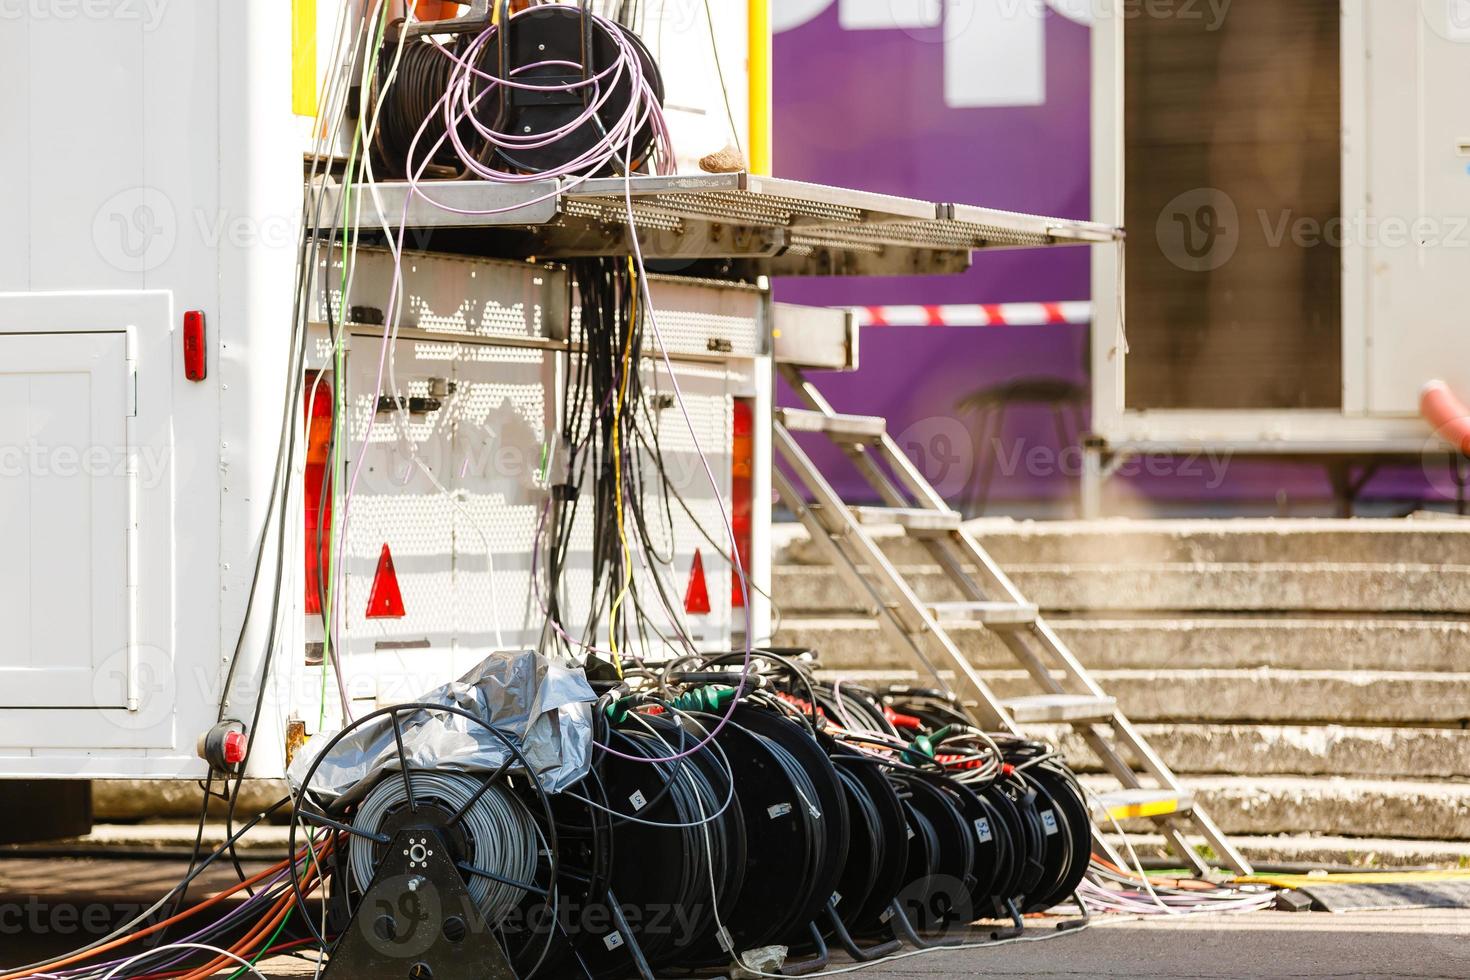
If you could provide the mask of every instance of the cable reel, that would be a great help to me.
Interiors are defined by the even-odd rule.
[[[635,31],[594,13],[590,0],[575,5],[541,4],[512,14],[509,0],[498,0],[499,21],[479,33],[434,37],[386,38],[380,51],[372,101],[384,105],[374,147],[385,171],[401,177],[456,178],[549,174],[559,176],[611,176],[645,169],[663,131],[660,112],[665,98],[665,81],[647,45]]]
[[[292,860],[287,868],[302,922],[332,954],[325,976],[351,978],[399,972],[451,980],[461,977],[515,978],[512,960],[544,960],[552,938],[508,927],[514,914],[531,902],[544,922],[555,918],[559,869],[557,827],[547,793],[513,739],[469,712],[442,704],[407,704],[370,713],[337,733],[313,760],[294,799],[288,841],[291,855],[298,854],[297,829],[304,823],[328,834],[335,853],[334,876],[347,887],[334,888],[328,938],[316,923],[321,914],[307,904],[301,874],[314,858]],[[405,732],[462,719],[492,734],[506,761],[490,774],[464,773],[412,765],[405,747]],[[371,727],[392,732],[394,753],[389,766],[343,796],[330,800],[315,781],[325,763],[343,764],[339,745]],[[528,948],[540,941],[539,955]]]

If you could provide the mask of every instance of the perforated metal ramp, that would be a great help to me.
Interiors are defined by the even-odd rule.
[[[650,259],[743,259],[755,263],[760,273],[774,275],[876,275],[963,272],[975,250],[1111,242],[1121,237],[1120,230],[1102,224],[909,198],[742,173],[614,178],[510,185],[480,181],[387,182],[353,200],[361,204],[361,228],[496,229],[480,242],[498,253],[557,259],[609,254],[630,247],[627,236],[630,203],[644,255]],[[339,189],[328,188],[323,224],[341,212]]]

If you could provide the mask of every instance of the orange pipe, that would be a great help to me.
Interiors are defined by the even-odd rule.
[[[1426,384],[1422,390],[1420,404],[1421,414],[1434,428],[1437,435],[1466,455],[1470,455],[1470,409],[1443,381],[1435,380]]]

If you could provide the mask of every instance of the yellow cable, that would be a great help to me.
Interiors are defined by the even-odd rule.
[[[620,420],[630,379],[633,334],[637,324],[639,288],[634,262],[630,256],[628,262],[632,295],[630,316],[624,345],[622,378],[615,404],[612,442],[615,476],[615,512],[617,529],[623,555],[623,580],[620,590],[611,607],[609,627],[609,638],[614,666],[620,679],[623,675],[621,658],[618,652],[616,630],[619,610],[626,596],[631,583],[631,555],[625,530],[620,440]]]
[[[1278,874],[1262,874],[1234,879],[1236,884],[1263,884],[1278,888],[1293,889],[1338,885],[1382,885],[1407,884],[1470,880],[1470,871],[1447,871],[1333,873],[1305,875]]]

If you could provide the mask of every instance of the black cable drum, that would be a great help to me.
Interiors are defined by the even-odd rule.
[[[788,754],[796,783],[802,787],[802,794],[787,801],[800,821],[809,821],[813,830],[816,861],[809,880],[794,882],[788,867],[781,888],[799,893],[792,917],[785,924],[785,930],[772,939],[790,945],[805,945],[810,939],[810,928],[837,890],[849,852],[849,817],[846,794],[828,753],[802,724],[772,711],[744,703],[736,708],[731,723],[775,743]],[[761,815],[747,815],[747,820],[756,821]],[[762,840],[767,826],[757,832]],[[768,896],[751,900],[770,900]]]
[[[1086,875],[1091,859],[1091,817],[1080,785],[1070,771],[1049,762],[1044,762],[1021,769],[1021,774],[1036,787],[1039,797],[1045,799],[1048,809],[1041,812],[1044,833],[1048,828],[1048,811],[1057,831],[1047,835],[1049,851],[1058,852],[1057,870],[1048,886],[1029,897],[1021,911],[1028,913],[1045,911],[1071,896]]]
[[[713,933],[715,908],[737,903],[744,878],[746,847],[743,818],[738,797],[732,797],[728,775],[714,753],[700,750],[676,762],[631,761],[602,753],[591,777],[619,816],[613,816],[612,894],[619,906],[634,909],[629,931],[651,966],[681,962],[689,949],[703,946]],[[706,734],[665,717],[638,715],[638,721],[620,729],[609,729],[606,738],[618,751],[650,760],[665,759],[694,747]],[[627,973],[627,949],[610,935],[615,931],[604,917],[595,929],[582,929],[576,941],[584,961],[597,976],[615,976]],[[686,913],[681,920],[672,915],[674,909]],[[715,902],[710,901],[713,878]]]
[[[905,885],[905,874],[908,866],[907,825],[903,802],[875,759],[850,748],[836,747],[833,751],[833,763],[862,790],[871,809],[863,808],[863,813],[870,813],[878,822],[871,828],[861,827],[857,811],[850,812],[852,866],[868,861],[874,868],[867,895],[850,894],[851,885],[840,884],[839,914],[844,924],[854,936],[870,937],[885,927],[884,914]]]
[[[447,43],[443,52],[429,39],[410,39],[400,44],[396,37],[386,42],[379,53],[375,93],[371,104],[376,104],[397,62],[396,76],[385,95],[374,146],[387,176],[401,178],[409,176],[410,162],[415,173],[430,178],[461,175],[465,168],[453,139],[448,139],[443,102],[453,67],[451,55],[460,55],[466,46],[460,38]],[[466,119],[456,127],[459,140],[475,157],[481,155],[483,140]],[[412,147],[413,161],[408,159]]]
[[[631,66],[612,68],[622,56],[618,38],[627,41],[657,102],[662,105],[665,93],[662,76],[646,46],[633,31],[602,19],[590,18],[591,65],[583,66],[588,18],[576,6],[548,5],[531,8],[510,18],[508,29],[483,47],[476,64],[477,71],[494,78],[506,77],[506,59],[511,80],[547,89],[582,84],[585,75],[595,77],[612,69],[601,83],[560,91],[537,91],[497,86],[480,76],[471,91],[480,125],[496,133],[518,138],[552,133],[575,124],[592,104],[601,103],[593,116],[544,148],[488,147],[485,162],[528,174],[566,168],[605,137],[627,113],[638,95],[633,88]],[[632,140],[631,157],[634,171],[642,167],[652,150],[656,133],[651,118],[645,121]],[[615,174],[611,166],[594,177]]]

